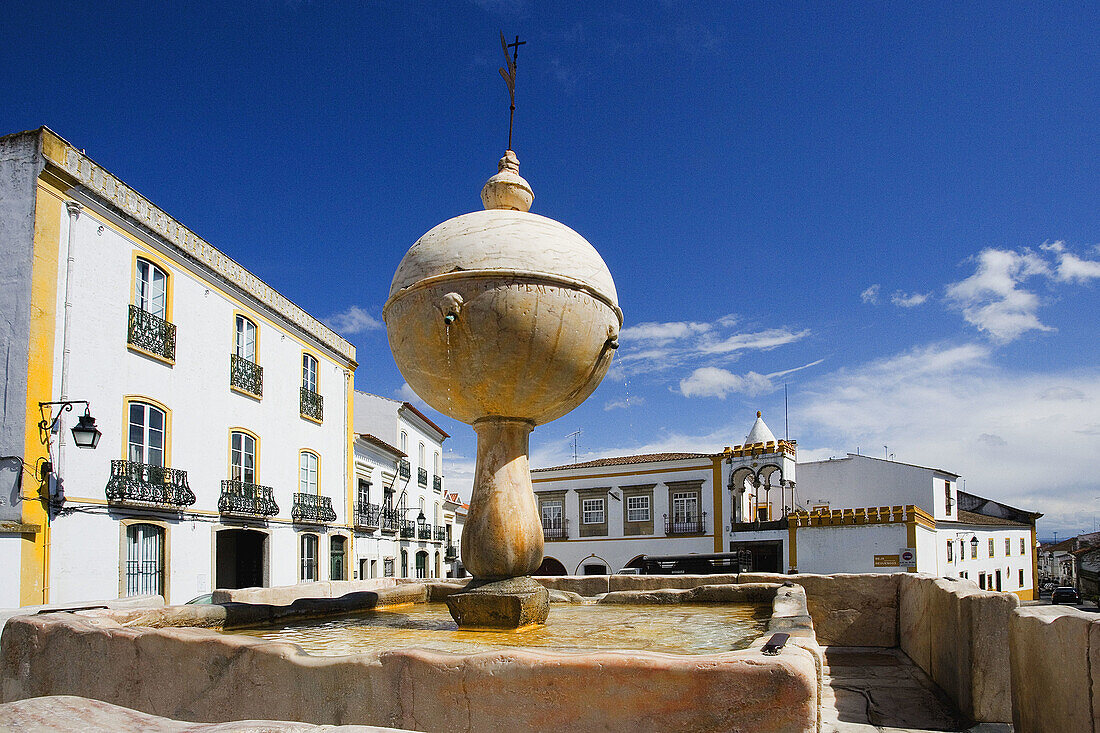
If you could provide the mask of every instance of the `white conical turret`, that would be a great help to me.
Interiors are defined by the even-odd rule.
[[[752,427],[745,440],[745,445],[750,445],[756,443],[764,443],[775,442],[775,438],[773,434],[762,419],[761,412],[757,411],[756,419]]]

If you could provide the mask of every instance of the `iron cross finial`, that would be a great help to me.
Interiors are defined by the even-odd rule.
[[[508,149],[512,150],[512,136],[515,107],[515,84],[516,66],[518,58],[518,46],[525,45],[526,41],[521,41],[517,35],[513,43],[509,44],[501,30],[500,37],[501,43],[505,58],[506,66],[499,69],[500,74],[504,80],[508,88],[510,96],[510,115],[509,128]],[[513,49],[513,54],[509,58],[509,48]]]

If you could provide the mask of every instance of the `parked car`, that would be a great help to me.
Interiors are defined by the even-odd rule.
[[[1065,586],[1055,588],[1051,596],[1051,604],[1072,604],[1076,605],[1081,603],[1080,597],[1076,589],[1072,587]]]

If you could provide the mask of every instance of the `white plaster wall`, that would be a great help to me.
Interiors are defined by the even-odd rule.
[[[905,523],[896,524],[818,526],[799,528],[796,535],[797,557],[797,567],[800,573],[889,573],[905,570],[897,567],[874,567],[874,555],[897,555],[900,548],[907,547],[907,532]]]
[[[270,557],[271,583],[295,582],[297,575],[297,547],[289,519],[298,485],[298,453],[307,448],[320,455],[319,493],[331,497],[338,524],[346,523],[348,427],[346,393],[351,376],[329,351],[260,305],[235,302],[232,287],[189,269],[182,259],[123,234],[110,225],[110,216],[88,205],[77,221],[69,392],[71,399],[89,399],[103,439],[95,451],[74,449],[66,426],[58,437],[69,442],[64,465],[59,466],[70,507],[103,506],[111,459],[124,458],[124,395],[140,395],[162,402],[172,411],[168,466],[188,471],[188,482],[198,501],[184,517],[205,523],[172,533],[171,596],[174,601],[213,581],[210,524],[217,519],[221,480],[229,477],[229,429],[239,426],[258,435],[257,483],[272,487],[281,512],[269,524],[277,529]],[[118,514],[77,521],[74,516],[61,516],[53,525],[51,602],[115,596],[118,586]],[[177,327],[176,360],[172,367],[127,349],[127,315],[133,289],[132,261],[134,250],[154,252],[167,268],[173,283],[170,319]],[[236,311],[243,311],[258,326],[258,362],[264,369],[261,401],[230,391],[229,374]],[[324,420],[321,425],[299,416],[301,353],[306,348],[319,359],[318,388],[324,399]],[[64,256],[59,269],[55,396],[60,390]],[[328,561],[322,554],[321,577],[327,577]],[[69,225],[67,215],[61,223],[63,242]]]
[[[2,534],[0,538],[0,608],[12,608],[20,606],[20,579],[21,557],[21,543],[25,541],[19,535],[11,534]]]
[[[999,569],[1002,574],[1002,591],[1013,592],[1034,590],[1033,569],[1033,552],[1030,528],[1010,529],[984,528],[974,525],[960,525],[938,528],[937,551],[939,562],[936,574],[947,577],[962,577],[963,572],[970,581],[978,583],[980,573],[985,573],[995,578],[995,572]],[[949,539],[954,542],[953,563],[946,562],[946,544]],[[974,534],[979,540],[976,559],[971,557],[970,538]],[[962,534],[965,556],[960,561],[958,553],[958,534]],[[1010,539],[1011,553],[1005,556],[1004,538]],[[988,550],[989,539],[994,539],[994,553],[991,559]],[[1024,570],[1024,584],[1019,583],[1019,570]],[[1020,553],[1020,539],[1024,541],[1025,553]]]
[[[944,476],[931,469],[850,454],[847,458],[799,464],[798,496],[800,501],[812,506],[826,499],[832,509],[915,504],[938,520],[950,518],[945,514],[943,483]],[[953,507],[951,518],[956,514]]]

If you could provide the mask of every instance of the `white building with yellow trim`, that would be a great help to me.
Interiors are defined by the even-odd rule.
[[[180,603],[212,589],[347,578],[354,555],[352,405],[355,347],[46,128],[0,138],[0,346],[4,390],[0,432],[0,607],[155,593]],[[103,436],[94,450],[75,449],[70,429],[87,404]],[[39,421],[57,414],[57,401],[82,401],[63,415],[54,433],[40,432]]]
[[[644,566],[643,557],[677,557],[662,567],[688,573],[699,566],[690,555],[733,553],[728,559],[747,569],[771,572],[852,573],[912,571],[972,580],[981,587],[1015,593],[1025,599],[1031,599],[1038,582],[1035,561],[1035,520],[1040,516],[958,490],[958,475],[951,472],[852,454],[842,459],[796,463],[797,443],[775,438],[759,413],[744,442],[719,453],[676,453],[609,458],[533,471],[533,483],[543,523],[545,547],[542,573],[596,574]]]

